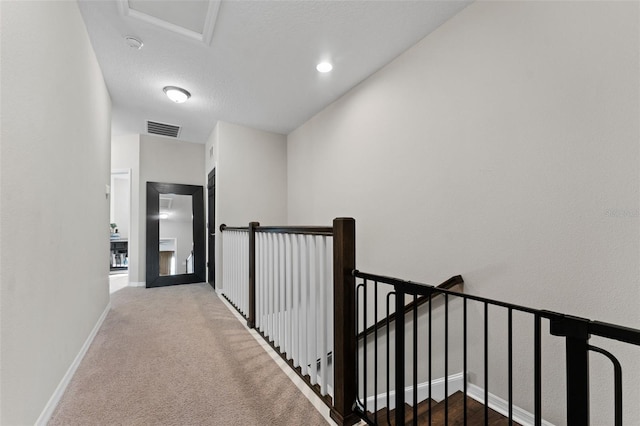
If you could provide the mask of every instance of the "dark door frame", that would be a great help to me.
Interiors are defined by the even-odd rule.
[[[207,276],[209,284],[215,289],[215,229],[216,231],[215,222],[215,182],[216,170],[215,166],[208,175],[207,192],[207,232],[208,254],[207,260],[208,274]]]

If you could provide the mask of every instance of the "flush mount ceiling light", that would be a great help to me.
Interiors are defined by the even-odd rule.
[[[133,36],[126,36],[125,39],[126,42],[129,47],[139,50],[143,47],[144,43],[138,38]]]
[[[186,90],[179,87],[173,86],[167,86],[163,88],[163,90],[169,99],[176,103],[183,103],[187,101],[192,95]]]
[[[169,215],[166,213],[161,213],[159,216],[160,219],[168,219]]]
[[[332,64],[328,62],[322,62],[318,64],[316,68],[318,72],[322,73],[326,73],[331,71],[333,68]]]

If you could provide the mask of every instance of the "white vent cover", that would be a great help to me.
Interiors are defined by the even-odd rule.
[[[149,134],[153,134],[171,137],[176,138],[179,136],[181,130],[180,126],[170,124],[151,121],[147,120],[147,131]]]
[[[171,208],[172,202],[172,198],[159,196],[159,209],[162,211],[170,210]]]

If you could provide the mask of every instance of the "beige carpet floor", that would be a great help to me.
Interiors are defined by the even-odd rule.
[[[112,294],[112,308],[50,420],[49,425],[327,425],[326,421],[234,316],[207,284],[193,284],[154,289],[125,288]]]

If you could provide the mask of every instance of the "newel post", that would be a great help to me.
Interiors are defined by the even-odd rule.
[[[259,222],[250,222],[248,227],[249,245],[249,271],[248,294],[248,311],[247,326],[250,328],[255,328],[255,287],[256,281],[255,266],[255,228],[259,226]]]
[[[336,218],[333,222],[334,287],[334,349],[333,353],[334,373],[334,390],[333,407],[331,407],[330,416],[338,425],[347,426],[357,423],[359,419],[353,411],[353,405],[356,400],[356,365],[357,347],[356,326],[355,279],[352,275],[355,266],[355,220],[351,218]]]
[[[589,424],[589,346],[588,342],[590,338],[589,329],[590,320],[566,315],[554,314],[550,320],[550,331],[552,335],[564,337],[566,341],[567,415],[567,426],[580,426]]]

